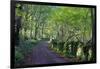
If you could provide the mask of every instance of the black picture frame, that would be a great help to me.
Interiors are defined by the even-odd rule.
[[[11,66],[9,67],[14,68],[21,68],[34,67],[38,67],[51,66],[67,65],[71,65],[82,64],[87,64],[96,63],[96,6],[94,5],[87,5],[75,4],[71,4],[57,3],[41,2],[26,1],[25,1],[11,1],[11,7],[10,5],[11,9],[10,13],[11,15],[11,20],[10,18],[11,22],[10,28],[12,29],[10,29],[11,35],[10,34],[11,39],[10,43],[11,45],[11,49],[10,47],[11,51],[11,60],[10,63],[11,61]],[[93,33],[92,32],[93,36],[93,39],[94,43],[93,43],[95,46],[94,51],[95,49],[94,53],[95,51],[95,60],[91,62],[78,62],[64,63],[52,64],[38,65],[33,66],[35,65],[28,65],[16,67],[14,65],[15,61],[14,63],[15,55],[15,47],[14,49],[15,41],[15,36],[16,38],[14,30],[15,20],[15,5],[16,3],[20,3],[23,4],[21,3],[25,4],[29,4],[42,5],[46,5],[59,6],[65,6],[78,7],[94,8],[95,10],[95,14],[94,19],[95,17],[95,23],[93,25],[93,31],[92,29]]]

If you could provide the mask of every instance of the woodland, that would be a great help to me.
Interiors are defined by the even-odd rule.
[[[95,46],[93,43],[93,35],[94,29],[93,31],[93,26],[95,23],[95,13],[94,8],[80,7],[62,6],[41,5],[25,4],[16,4],[15,9],[15,35],[16,39],[15,44],[15,64],[19,64],[24,62],[25,56],[29,55],[29,52],[30,54],[35,47],[36,49],[36,47],[39,42],[43,42],[43,41],[47,42],[48,48],[50,50],[56,53],[65,58],[68,58],[73,60],[70,62],[79,62],[90,61],[94,61],[95,59],[95,52],[94,50]],[[41,47],[44,45],[40,45]],[[42,53],[41,51],[40,55]],[[40,59],[42,59],[41,57]]]

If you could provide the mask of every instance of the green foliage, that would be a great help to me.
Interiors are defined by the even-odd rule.
[[[19,47],[21,48],[21,52],[25,55],[30,52],[32,51],[32,49],[35,45],[37,41],[33,40],[29,40],[23,41],[24,40],[20,41]]]
[[[24,55],[22,54],[23,53],[18,50],[16,50],[15,53],[15,62],[17,63],[21,62],[24,57]]]
[[[37,42],[36,40],[25,40],[27,41],[20,40],[20,41],[19,45],[15,47],[15,64],[20,64],[24,61],[23,60],[27,54],[29,54],[32,50],[34,46],[35,48],[35,46]]]
[[[84,44],[80,47],[84,47],[88,41],[92,39],[92,24],[93,24],[92,20],[93,16],[92,18],[93,13],[91,11],[92,8],[88,8],[74,7],[55,6],[36,5],[21,4],[17,4],[16,7],[16,17],[20,16],[21,18],[21,29],[19,31],[20,40],[19,46],[21,49],[21,53],[24,54],[28,52],[32,49],[33,45],[34,44],[38,41],[36,40],[41,40],[43,38],[54,38],[56,43],[57,44],[52,44],[55,46],[52,46],[53,50],[54,50],[66,56],[73,56],[75,57],[79,55],[75,55],[76,52],[77,54],[76,50],[72,49],[74,48],[76,49],[78,47],[79,43]],[[77,44],[73,43],[75,42],[79,42]],[[83,55],[79,57],[82,57],[83,59],[84,55]],[[74,56],[73,54],[74,50],[75,51]],[[20,54],[16,53],[20,56],[22,55]],[[88,55],[90,55],[89,58],[91,57],[91,54]],[[71,45],[70,47],[68,46]],[[83,52],[82,49],[81,51]],[[64,44],[61,44],[62,43]],[[90,50],[89,51],[90,53]]]

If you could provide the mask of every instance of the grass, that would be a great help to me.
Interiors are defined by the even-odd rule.
[[[23,63],[23,60],[27,54],[28,55],[32,50],[34,46],[35,48],[37,41],[35,40],[20,40],[19,45],[15,46],[15,65],[19,65],[19,64]]]

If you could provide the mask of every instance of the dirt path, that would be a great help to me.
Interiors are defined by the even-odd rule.
[[[45,41],[40,41],[37,45],[33,50],[33,52],[29,55],[25,61],[25,64],[28,65],[33,65],[46,64],[60,63],[67,63],[71,61],[69,60],[66,61],[64,58],[61,57],[57,54],[52,51],[48,48],[48,43]]]

